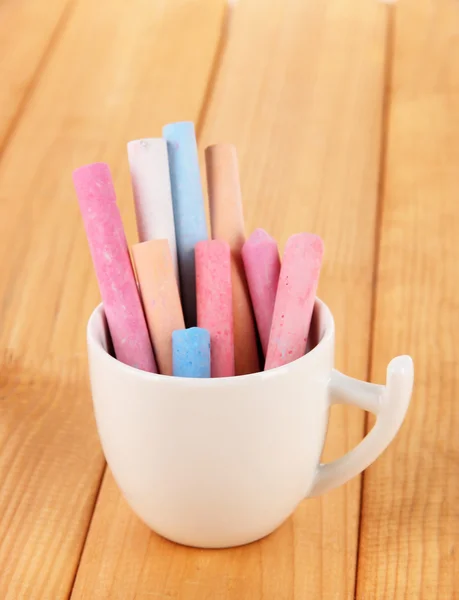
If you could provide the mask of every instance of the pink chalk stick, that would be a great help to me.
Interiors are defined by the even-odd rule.
[[[231,253],[229,245],[225,242],[218,240],[197,242],[195,249],[197,312],[197,319],[198,327],[208,330],[210,334],[211,346],[211,377],[224,377],[233,376],[235,372],[233,319],[232,298],[231,267]]]
[[[264,229],[256,229],[243,245],[242,256],[246,276],[263,352],[266,357],[279,278],[280,268],[280,261],[277,243]]]
[[[145,371],[158,372],[134,275],[121,218],[116,202],[115,192],[108,165],[100,163],[80,167],[72,175],[82,215],[106,316],[117,359],[124,363]]]
[[[296,360],[305,354],[318,283],[323,254],[323,243],[320,237],[312,234],[304,233],[291,236],[287,242],[283,257],[275,303],[266,359],[265,370],[281,366]]]

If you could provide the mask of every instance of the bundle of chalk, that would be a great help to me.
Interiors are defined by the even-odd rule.
[[[305,354],[323,254],[323,244],[318,236],[307,233],[294,234],[287,242],[281,264],[277,244],[264,230],[258,229],[245,241],[241,194],[236,153],[233,146],[224,144],[208,147],[205,152],[212,239],[208,237],[194,125],[187,121],[164,126],[162,138],[145,139],[128,142],[128,157],[132,181],[139,240],[132,248],[133,268],[108,165],[101,163],[88,165],[75,170],[73,177],[116,358],[126,364],[146,371],[184,377],[223,377],[257,372],[263,360],[265,370],[287,364]]]

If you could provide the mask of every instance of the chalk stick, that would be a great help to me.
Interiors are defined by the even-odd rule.
[[[174,376],[182,377],[203,378],[209,378],[211,373],[211,354],[210,335],[208,331],[194,326],[193,328],[174,331],[172,335],[173,359],[173,372]]]
[[[211,377],[225,377],[234,375],[234,351],[232,297],[230,250],[228,243],[218,240],[199,242],[196,246],[196,279],[197,301],[197,314],[198,326],[209,331],[211,342]]]
[[[283,257],[275,303],[271,329],[265,365],[265,371],[286,364],[299,358],[305,354],[308,336],[314,305],[323,255],[323,242],[319,236],[306,233],[293,235],[287,242]]]
[[[178,264],[171,188],[167,147],[166,141],[162,138],[147,138],[128,142],[127,148],[133,191],[138,234],[140,243],[154,239],[168,239],[170,250],[177,279],[178,281]]]
[[[116,356],[121,362],[145,371],[156,372],[156,364],[130,258],[125,235],[119,211],[116,202],[116,198],[109,167],[102,162],[81,167],[73,172],[73,179],[82,215],[107,320]]]
[[[146,319],[157,362],[159,373],[166,375],[172,375],[172,331],[185,328],[178,287],[174,272],[173,263],[168,240],[158,239],[136,244],[132,248],[133,258]]]
[[[245,243],[242,249],[242,256],[251,299],[264,356],[266,356],[279,277],[280,269],[280,261],[277,243],[264,229],[256,229]]]
[[[194,326],[196,321],[195,255],[194,251],[196,243],[208,238],[203,195],[199,167],[197,147],[194,126],[192,122],[180,122],[166,125],[163,129],[163,136],[167,143],[175,225],[177,247],[180,275],[182,303],[187,327]]]
[[[235,365],[237,375],[255,372],[259,370],[259,365],[255,326],[248,287],[245,277],[241,254],[242,247],[245,240],[241,193],[236,151],[233,145],[225,144],[218,144],[208,147],[205,152],[212,235],[213,239],[225,240],[230,246],[231,250],[235,357]]]

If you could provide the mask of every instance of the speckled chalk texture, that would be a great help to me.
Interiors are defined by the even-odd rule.
[[[108,165],[100,162],[82,167],[73,172],[73,179],[82,215],[107,320],[117,360],[145,371],[156,372],[156,365],[145,319],[134,275],[124,231],[116,200],[114,187]]]
[[[138,278],[140,291],[148,327],[154,350],[159,372],[165,375],[172,375],[172,331],[185,328],[179,293],[170,250],[168,240],[160,239],[136,244],[132,247],[133,259]]]
[[[212,238],[227,241],[231,249],[235,355],[235,369],[238,376],[259,371],[259,363],[255,324],[249,292],[245,276],[241,253],[242,247],[245,240],[242,200],[236,149],[232,144],[218,144],[207,147],[205,152],[210,214],[211,220]]]
[[[266,370],[287,364],[299,358],[305,354],[307,342],[322,262],[323,254],[323,242],[319,236],[307,233],[301,233],[290,237],[285,247],[279,279],[265,365]]]
[[[230,249],[228,243],[218,240],[200,242],[196,246],[196,278],[198,326],[209,331],[211,338],[211,377],[223,377],[235,375],[232,300],[231,269]]]
[[[245,243],[242,249],[243,262],[260,339],[264,355],[266,356],[280,272],[280,261],[277,243],[264,229],[256,229]]]
[[[163,129],[163,137],[167,142],[177,247],[180,276],[180,283],[183,309],[187,328],[196,325],[195,249],[196,243],[208,238],[207,228],[194,125],[190,122],[179,122],[166,125]]]
[[[174,331],[172,335],[173,361],[173,376],[197,378],[209,378],[211,374],[211,350],[210,333],[204,329],[196,327],[190,329]]]

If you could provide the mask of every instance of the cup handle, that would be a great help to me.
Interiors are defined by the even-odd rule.
[[[400,356],[393,359],[387,367],[386,386],[373,384],[354,379],[334,370],[330,382],[330,404],[349,404],[357,406],[376,415],[377,419],[375,425],[362,441],[353,449],[342,457],[329,463],[320,464],[311,490],[307,497],[317,496],[347,482],[367,468],[387,447],[394,438],[402,423],[406,414],[412,393],[414,373],[412,358],[408,356]]]

